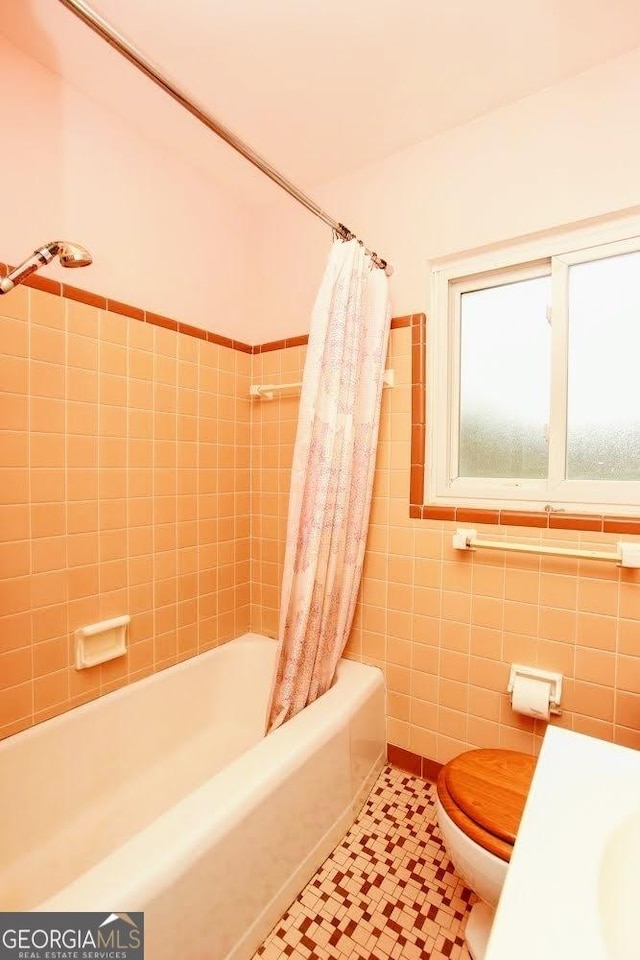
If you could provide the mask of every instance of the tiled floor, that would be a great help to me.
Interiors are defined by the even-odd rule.
[[[255,954],[254,960],[319,960],[357,958],[381,960],[461,960],[468,957],[461,932],[474,897],[455,874],[443,848],[435,818],[434,785],[391,767],[384,768],[360,815],[340,845],[335,849]]]

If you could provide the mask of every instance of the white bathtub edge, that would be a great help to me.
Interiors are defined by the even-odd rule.
[[[351,806],[353,823],[361,811],[381,771],[387,762],[386,751],[386,745],[378,756],[378,758],[373,765],[370,772],[363,782],[361,787],[354,797]]]
[[[42,911],[86,910],[103,910],[105,901],[105,873],[112,878],[111,888],[123,899],[116,902],[112,909],[132,909],[131,905],[152,899],[163,889],[176,870],[186,870],[202,849],[211,846],[232,830],[275,785],[288,777],[306,761],[311,750],[319,748],[348,725],[359,707],[378,689],[384,689],[383,672],[370,668],[371,676],[346,707],[342,701],[339,683],[295,717],[231,763],[212,780],[198,788],[65,887],[33,908]],[[155,873],[144,878],[131,875],[123,868],[126,863],[147,863],[150,857],[154,859]],[[359,810],[373,782],[370,771],[358,794],[362,799],[352,796],[348,810],[352,823],[354,806]],[[156,838],[168,834],[181,839],[167,855],[159,854]],[[352,661],[342,661],[339,667],[339,678],[353,670]],[[213,807],[218,810],[213,823],[208,814]],[[303,740],[305,749],[295,749]],[[257,755],[261,762],[255,765]]]
[[[385,762],[384,679],[381,670],[352,661],[341,661],[335,686],[295,718],[255,745],[117,847],[109,846],[107,856],[31,909],[48,911],[145,910],[149,924],[149,946],[156,960],[175,960],[175,944],[181,943],[182,960],[248,960],[354,822]],[[217,904],[201,898],[202,890],[222,891]],[[254,638],[247,634],[230,643],[239,645]],[[230,858],[231,847],[241,835],[242,841]],[[232,861],[238,865],[238,873],[227,870]],[[265,850],[264,837],[274,846]]]
[[[277,893],[234,949],[227,954],[225,960],[242,960],[255,952],[323,863],[330,855],[347,833],[362,808],[370,791],[372,782],[376,779],[385,763],[385,757],[382,752],[374,770],[357,797],[334,823],[287,882]]]

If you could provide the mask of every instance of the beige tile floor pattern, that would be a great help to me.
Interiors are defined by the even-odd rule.
[[[394,768],[386,767],[378,778],[360,814],[342,842],[326,860],[254,956],[254,960],[346,960],[360,957],[367,960],[468,960],[462,933],[474,897],[455,873],[445,853],[436,821],[434,785]]]

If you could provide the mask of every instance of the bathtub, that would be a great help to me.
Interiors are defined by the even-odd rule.
[[[242,960],[249,957],[350,826],[385,759],[384,677],[376,668],[341,660],[333,688],[269,737],[262,732],[275,662],[276,642],[250,633],[222,646],[0,742],[0,910],[145,912],[146,960]]]

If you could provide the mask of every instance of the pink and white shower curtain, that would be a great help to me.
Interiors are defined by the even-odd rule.
[[[313,310],[302,388],[292,471],[279,627],[279,657],[268,727],[273,730],[329,689],[351,628],[361,576],[371,502],[384,372],[390,325],[390,308],[387,279],[383,270],[375,268],[357,240],[334,242]]]

